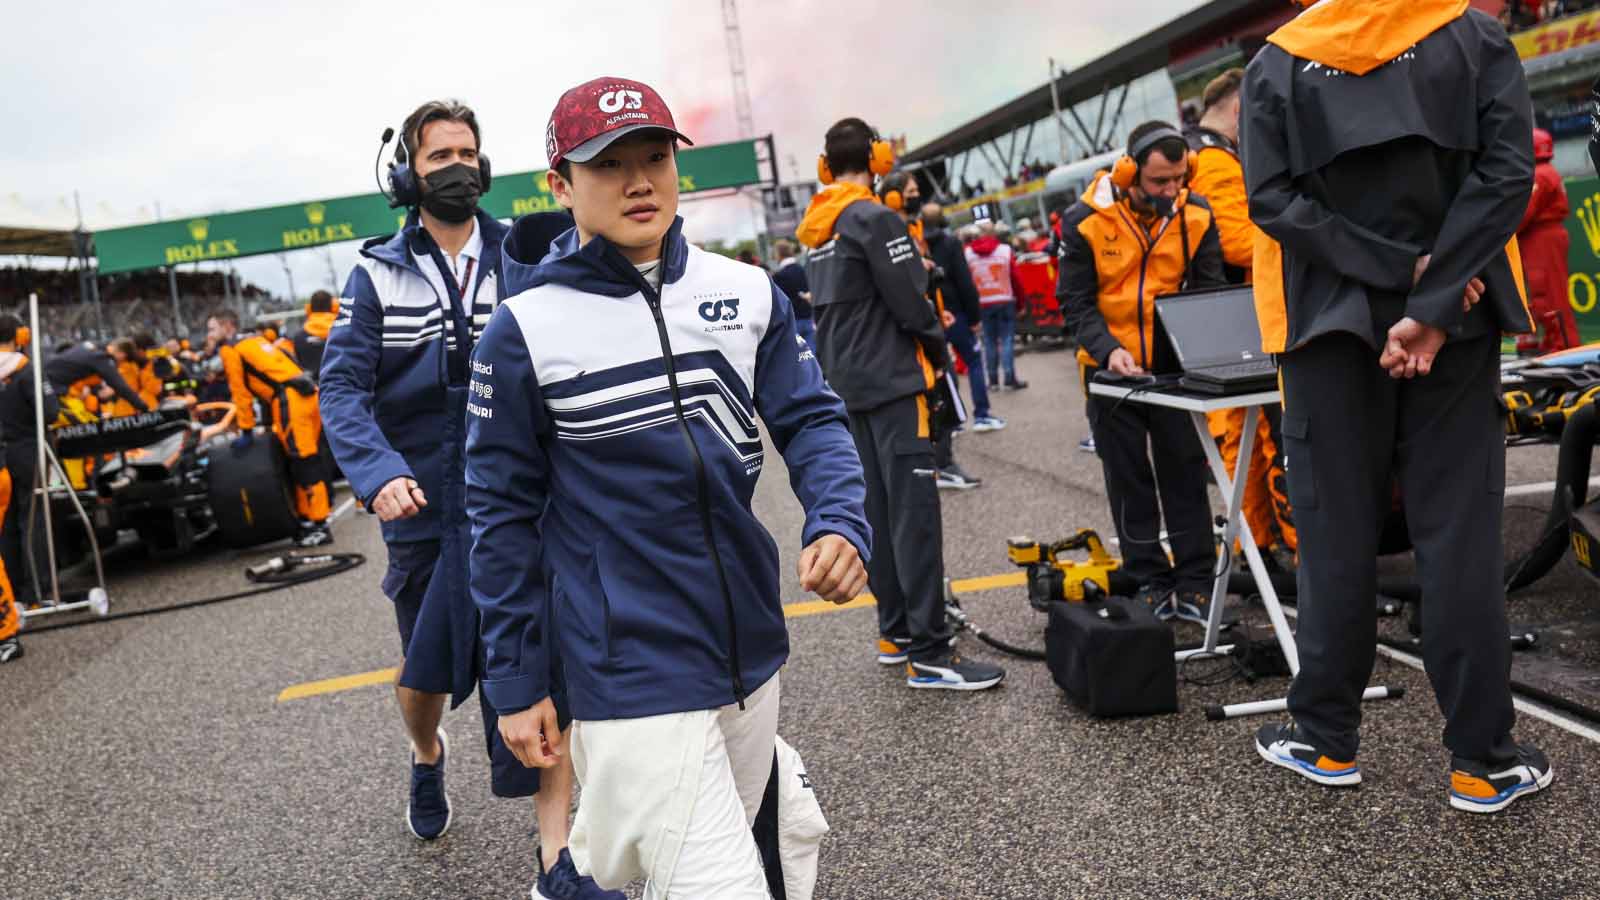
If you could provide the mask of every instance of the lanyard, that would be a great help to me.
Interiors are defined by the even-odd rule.
[[[462,300],[463,304],[467,302],[467,292],[468,288],[472,283],[473,269],[475,261],[472,257],[468,257],[464,277],[457,281],[457,288]],[[452,263],[454,263],[455,258],[452,258]],[[455,276],[452,270],[452,278]]]

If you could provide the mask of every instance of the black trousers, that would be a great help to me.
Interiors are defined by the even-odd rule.
[[[1492,763],[1513,758],[1513,707],[1509,684],[1510,654],[1503,584],[1502,520],[1505,467],[1503,429],[1499,409],[1499,334],[1446,344],[1428,376],[1394,381],[1378,366],[1374,349],[1355,335],[1340,333],[1319,338],[1280,358],[1284,392],[1283,430],[1289,494],[1299,535],[1298,646],[1301,667],[1288,696],[1289,711],[1314,747],[1334,760],[1353,760],[1359,747],[1360,701],[1375,662],[1377,545],[1382,521],[1392,505],[1392,480],[1397,476],[1421,581],[1424,664],[1446,722],[1444,743],[1457,758]]]
[[[1103,465],[1108,497],[1126,572],[1142,585],[1159,590],[1177,589],[1211,594],[1216,557],[1204,454],[1188,412],[1090,395],[1087,400],[1087,412],[1098,455]],[[1170,561],[1159,539],[1164,517],[1173,556]]]
[[[926,402],[919,396],[902,398],[870,411],[849,413],[850,430],[863,465],[866,485],[865,512],[873,533],[873,551],[868,567],[869,585],[877,601],[880,635],[911,640],[909,654],[914,660],[939,656],[951,635],[944,609],[941,508],[936,484],[933,447],[928,435]]]
[[[4,462],[11,476],[12,492],[3,521],[0,525],[0,554],[17,600],[22,603],[38,602],[38,597],[25,551],[29,511],[37,464],[37,443],[30,441],[19,441],[5,445]],[[49,563],[43,549],[44,533],[42,505],[33,510],[33,531],[36,563],[44,576],[43,568]]]

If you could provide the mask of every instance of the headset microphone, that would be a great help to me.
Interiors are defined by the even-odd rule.
[[[390,206],[394,206],[393,198],[385,187],[379,173],[379,166],[383,151],[387,145],[394,137],[394,128],[386,128],[382,134],[380,146],[374,161],[374,177],[381,194],[390,201]]]

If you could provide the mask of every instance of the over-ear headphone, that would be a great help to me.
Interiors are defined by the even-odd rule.
[[[410,164],[410,154],[408,150],[408,136],[402,131],[392,161],[388,167],[389,201],[390,208],[417,206],[421,201],[420,183]],[[477,162],[480,196],[489,192],[492,184],[492,172],[489,158],[480,152]]]
[[[883,205],[896,212],[904,210],[904,195],[903,188],[882,190],[884,185],[880,185],[880,199]],[[914,176],[904,172],[904,181],[909,182]],[[887,174],[884,180],[888,180]]]
[[[874,130],[869,147],[868,169],[871,174],[878,177],[886,176],[894,169],[895,159],[893,147],[890,143],[881,139]],[[817,180],[824,185],[831,185],[835,179],[827,160],[826,153],[820,154],[817,161]]]
[[[1112,168],[1110,177],[1113,185],[1124,191],[1130,189],[1136,181],[1140,170],[1138,159],[1160,143],[1174,139],[1184,143],[1187,149],[1187,142],[1182,134],[1170,126],[1156,129],[1145,135],[1131,147],[1128,153],[1117,160]],[[1197,159],[1195,152],[1186,149],[1186,157],[1187,169],[1185,177],[1185,185],[1193,175]]]

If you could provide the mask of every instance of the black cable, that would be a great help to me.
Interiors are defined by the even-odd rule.
[[[291,574],[263,576],[258,579],[265,586],[244,591],[180,602],[168,605],[128,611],[83,620],[23,628],[19,634],[30,637],[41,633],[191,609],[278,591],[347,572],[365,564],[365,555],[358,553],[331,554],[332,561],[327,566]]]
[[[983,642],[1000,651],[1025,659],[1037,661],[1047,661],[1047,654],[1043,651],[1011,644],[994,637],[968,622],[965,629],[970,631]]]

